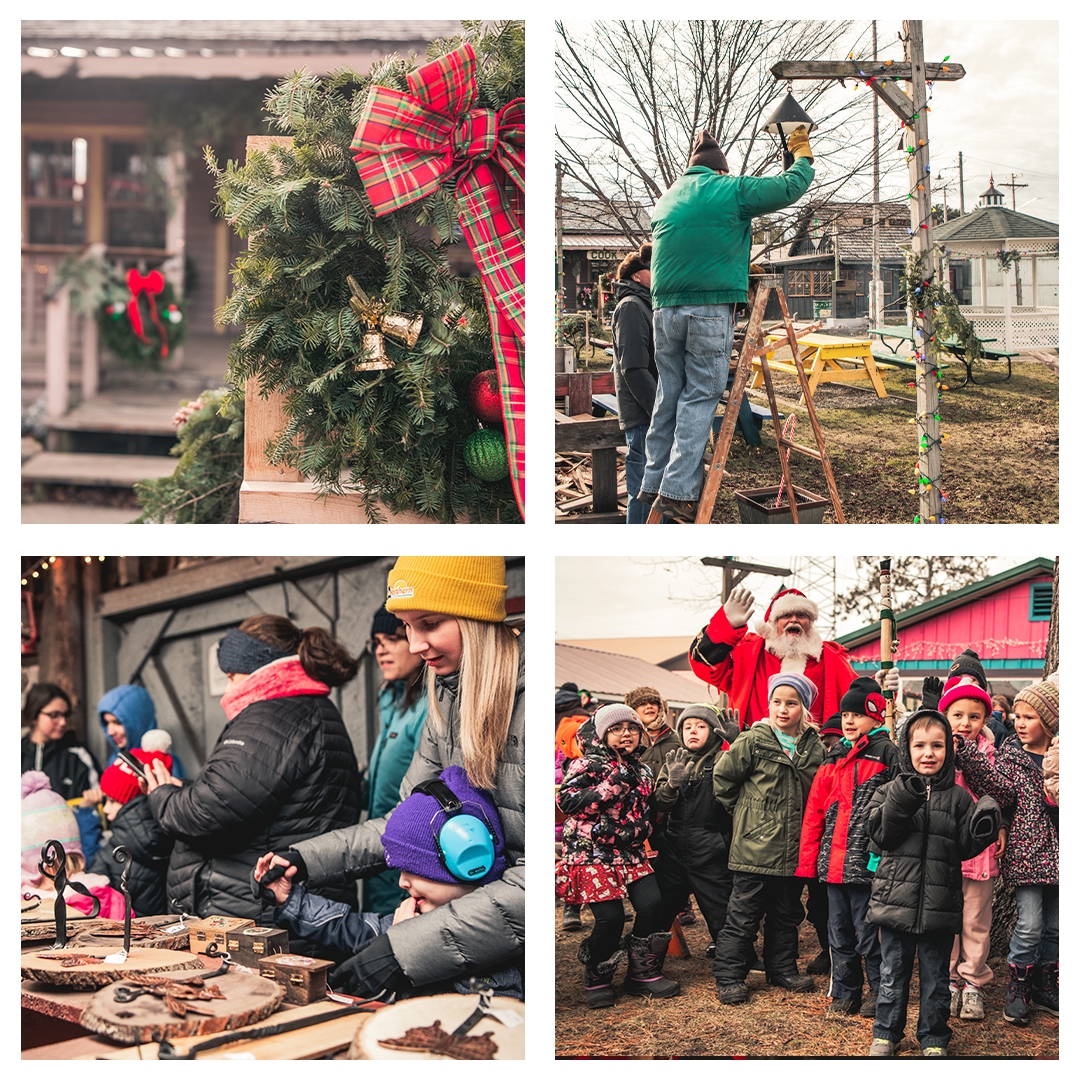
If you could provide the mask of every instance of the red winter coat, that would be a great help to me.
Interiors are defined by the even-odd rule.
[[[766,650],[764,639],[746,628],[732,629],[721,607],[688,649],[691,667],[697,677],[729,695],[729,707],[739,711],[740,727],[744,730],[757,720],[768,715],[768,679],[781,671],[781,660]],[[819,720],[826,719],[840,710],[840,701],[857,675],[846,657],[847,650],[837,643],[825,641],[820,659],[809,658],[803,673],[819,690],[812,711]]]
[[[795,875],[837,884],[870,884],[874,875],[867,867],[869,852],[867,827],[870,799],[879,788],[899,773],[899,752],[884,729],[875,729],[848,747],[845,741],[838,741],[815,776],[804,812],[800,844],[800,861]]]

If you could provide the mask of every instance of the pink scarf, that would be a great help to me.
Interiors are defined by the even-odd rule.
[[[242,682],[232,687],[222,696],[221,704],[230,721],[236,718],[246,707],[254,702],[301,695],[329,695],[330,689],[328,685],[309,676],[303,669],[297,656],[290,656],[273,661],[252,673]]]

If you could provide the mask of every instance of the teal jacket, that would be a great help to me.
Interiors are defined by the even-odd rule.
[[[409,708],[404,707],[405,680],[399,680],[383,686],[378,695],[380,731],[369,761],[369,803],[367,809],[371,819],[385,817],[401,801],[400,790],[401,781],[414,755],[428,710],[428,698],[426,684],[421,676],[421,684],[416,698]]]
[[[652,215],[652,301],[654,309],[671,306],[733,304],[746,301],[752,218],[793,204],[807,191],[815,173],[805,157],[800,160],[778,177],[725,176],[706,166],[692,166],[659,199]]]

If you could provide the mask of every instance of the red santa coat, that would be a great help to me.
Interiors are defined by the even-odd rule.
[[[692,670],[698,678],[718,688],[729,696],[729,707],[738,710],[742,730],[768,715],[768,681],[772,675],[780,673],[782,660],[765,649],[765,639],[743,627],[733,629],[721,607],[690,648],[689,657]],[[842,697],[857,676],[846,656],[847,649],[834,642],[825,640],[820,658],[808,658],[802,673],[818,688],[818,695],[813,707],[813,714],[820,722],[839,711]],[[717,663],[709,664],[697,654],[704,634],[714,645],[731,646],[731,651]]]

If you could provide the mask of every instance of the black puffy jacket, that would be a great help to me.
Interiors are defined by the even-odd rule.
[[[148,796],[138,795],[119,809],[112,824],[112,835],[94,857],[88,872],[107,876],[112,887],[119,891],[123,874],[127,869],[127,883],[133,914],[139,918],[169,913],[166,896],[166,876],[174,841],[158,825],[152,813]],[[132,858],[125,865],[114,861],[112,853],[117,846],[126,846]]]
[[[1001,813],[995,800],[985,797],[976,802],[970,793],[955,782],[953,736],[946,736],[946,759],[940,771],[927,779],[916,773],[911,763],[909,738],[919,716],[918,711],[905,723],[899,747],[900,775],[882,786],[871,799],[868,824],[872,852],[880,855],[871,886],[871,896],[867,918],[870,923],[914,934],[957,933],[962,929],[963,898],[961,863],[985,849],[997,837]],[[942,719],[940,713],[924,710]]]
[[[254,899],[250,878],[257,859],[269,851],[282,852],[300,841],[359,822],[360,809],[359,772],[352,744],[337,708],[324,695],[304,694],[252,702],[225,726],[198,779],[181,787],[164,784],[150,793],[151,806],[160,825],[176,839],[168,873],[167,890],[170,907],[203,916],[214,914],[251,918],[263,925],[272,925],[274,904]],[[337,889],[319,888],[320,893],[356,906],[355,888]]]

